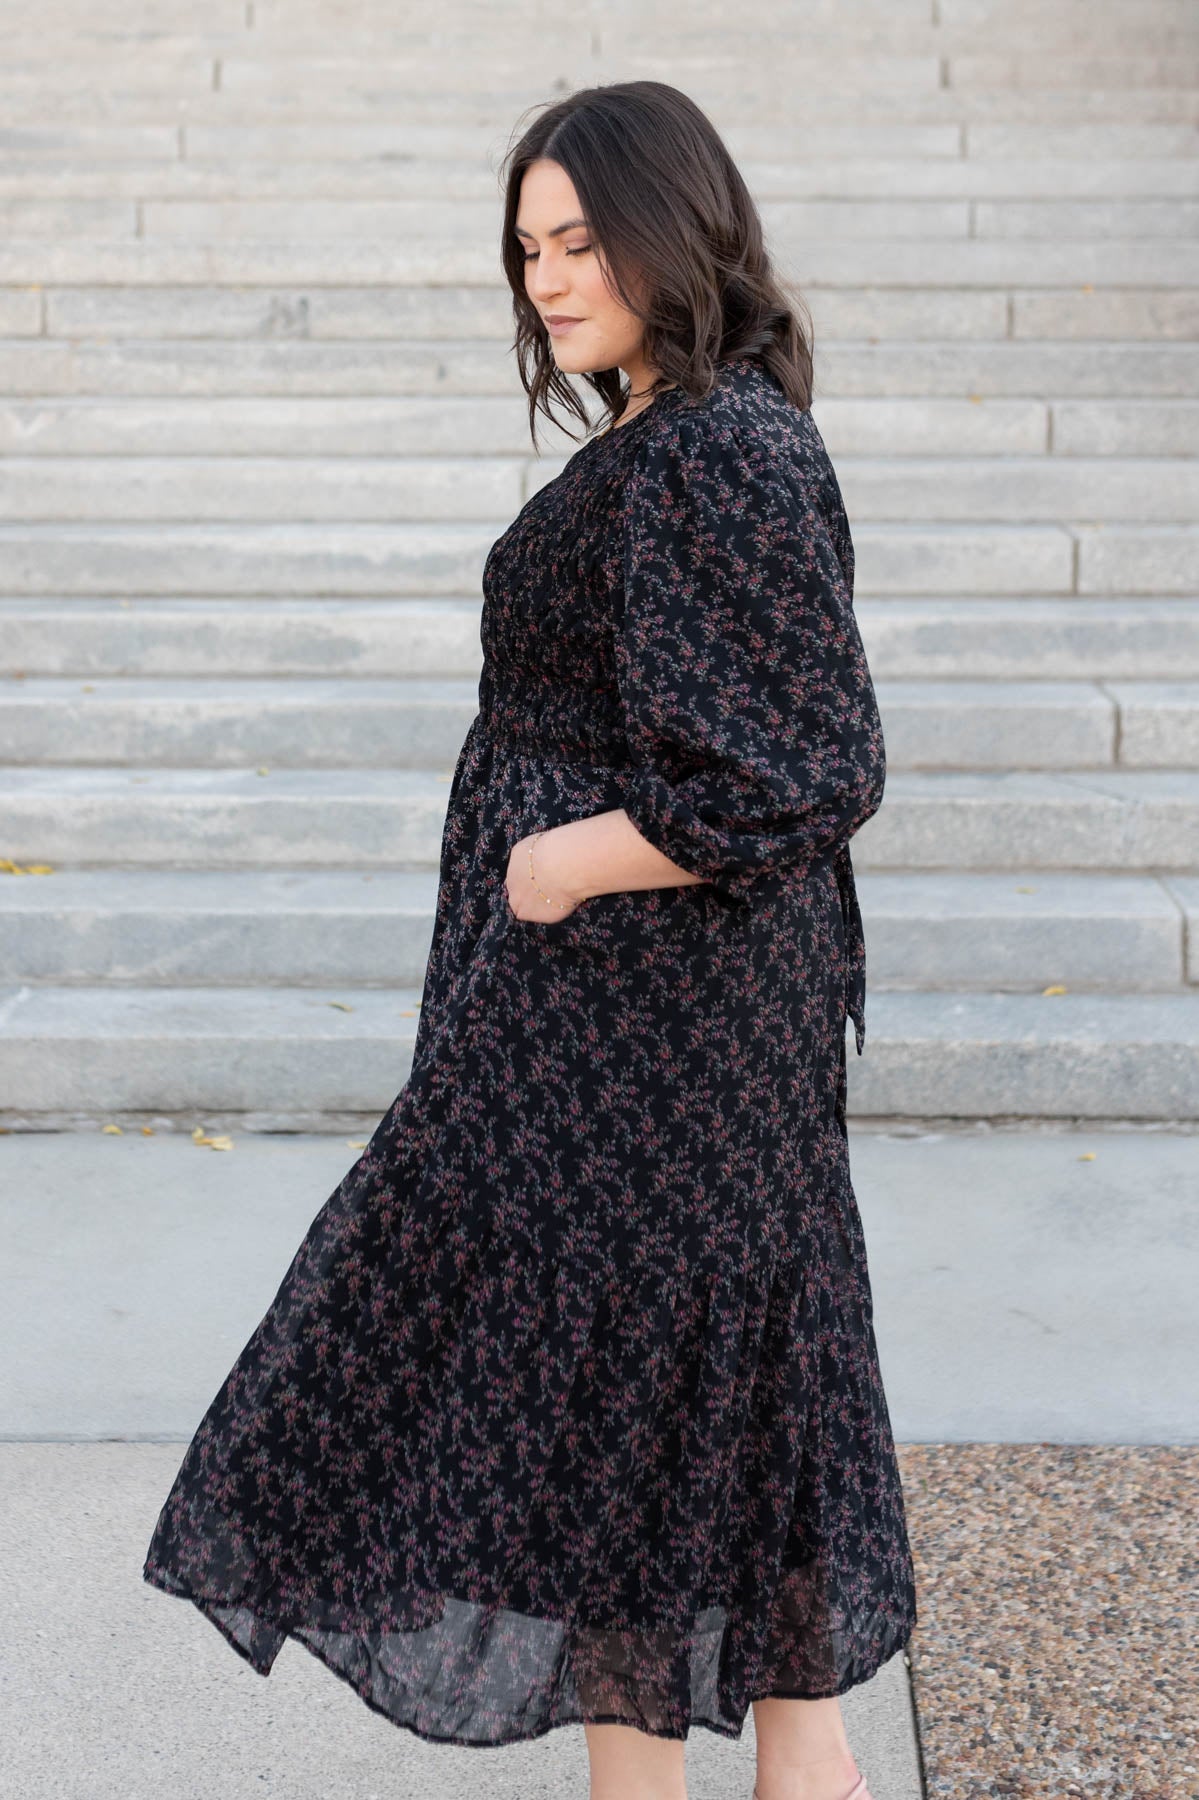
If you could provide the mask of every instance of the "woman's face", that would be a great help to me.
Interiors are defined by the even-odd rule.
[[[524,253],[526,293],[547,327],[556,364],[565,374],[624,368],[635,388],[645,371],[641,346],[644,328],[637,316],[622,305],[609,291],[598,247],[594,245],[575,188],[561,165],[545,157],[531,162],[522,179],[515,231]],[[558,324],[558,317],[578,322]]]

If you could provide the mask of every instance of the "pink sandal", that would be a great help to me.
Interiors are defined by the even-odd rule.
[[[842,1800],[872,1800],[866,1784],[866,1779],[864,1775],[860,1775],[852,1790],[844,1796]],[[758,1800],[756,1785],[751,1800]]]

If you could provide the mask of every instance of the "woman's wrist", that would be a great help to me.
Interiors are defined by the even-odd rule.
[[[569,824],[546,829],[534,835],[530,841],[531,876],[534,886],[550,899],[576,905],[593,896],[593,891],[578,882],[578,839],[564,836],[569,830]]]
[[[549,893],[576,903],[607,893],[695,884],[703,880],[670,861],[642,835],[622,808],[567,821],[544,831],[535,844],[536,881]]]

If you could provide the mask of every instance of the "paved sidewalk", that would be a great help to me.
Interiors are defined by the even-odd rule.
[[[0,1790],[26,1800],[194,1800],[277,1793],[298,1800],[575,1796],[585,1793],[585,1745],[577,1727],[495,1752],[430,1745],[376,1717],[299,1646],[289,1643],[266,1682],[240,1660],[196,1610],[141,1583],[141,1558],[186,1439],[273,1295],[306,1226],[358,1154],[345,1139],[242,1136],[227,1153],[198,1147],[187,1136],[0,1136],[0,1224],[7,1253],[0,1279],[0,1517],[5,1568],[0,1627],[9,1650],[0,1698],[9,1763]],[[990,1489],[968,1517],[991,1521],[990,1555],[1002,1554],[1005,1496],[1028,1490],[1030,1446],[1197,1444],[1199,1421],[1190,1385],[1199,1335],[1192,1299],[1199,1260],[1199,1138],[1152,1132],[885,1133],[851,1128],[852,1170],[866,1231],[881,1353],[927,1602],[915,1643],[925,1788],[904,1655],[843,1702],[855,1750],[877,1800],[975,1800],[1012,1793],[993,1733],[978,1752],[981,1698],[961,1672],[1040,1682],[1048,1736],[1059,1732],[1055,1673],[1020,1669],[1018,1633],[987,1618],[999,1589],[962,1581],[959,1533],[978,1455],[990,1456]],[[687,1751],[691,1800],[750,1800],[753,1751],[752,1715],[738,1744],[695,1732]],[[1024,1796],[1187,1800],[1186,1790],[1094,1784],[1077,1734],[1070,1739],[1081,1785],[1022,1786]],[[1040,1554],[1035,1510],[1023,1505],[1021,1544],[1034,1571]],[[1169,1512],[1167,1468],[1154,1497]],[[1123,1496],[1136,1506],[1135,1463]]]
[[[1199,1137],[1151,1131],[981,1131],[907,1135],[852,1128],[851,1167],[866,1234],[880,1354],[896,1438],[909,1441],[1199,1442],[1193,1372],[1199,1364]],[[10,1373],[0,1404],[0,1438],[187,1438],[269,1302],[308,1224],[358,1155],[345,1138],[242,1135],[229,1153],[196,1147],[188,1136],[0,1135],[0,1365]]]

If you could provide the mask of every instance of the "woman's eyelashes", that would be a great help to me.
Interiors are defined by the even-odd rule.
[[[567,257],[585,253],[593,247],[589,245],[572,248],[567,248],[566,253]],[[536,260],[539,253],[527,253],[522,260],[527,261]]]

